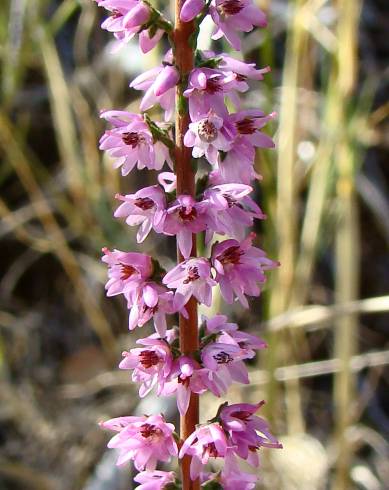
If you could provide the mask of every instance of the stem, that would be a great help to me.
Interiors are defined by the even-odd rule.
[[[184,194],[195,196],[195,173],[191,163],[191,149],[184,146],[183,140],[190,121],[187,106],[183,99],[183,87],[182,83],[177,87],[176,105],[177,109],[176,118],[176,134],[175,167],[177,178],[177,195]],[[189,40],[194,30],[194,22],[184,23],[180,21],[180,13],[184,0],[175,0],[175,29],[173,37],[174,43],[175,62],[183,82],[194,66],[194,52],[190,45]],[[197,301],[192,297],[186,306],[189,318],[185,319],[181,314],[179,318],[180,340],[180,349],[184,355],[189,355],[198,349],[198,330]],[[199,400],[198,395],[192,393],[188,410],[185,416],[181,417],[180,432],[181,439],[185,440],[195,429],[199,421]],[[182,490],[198,490],[200,486],[198,480],[192,482],[190,478],[190,456],[185,456],[182,461]],[[195,236],[192,236],[192,257],[196,256],[196,245]],[[184,259],[178,251],[178,261],[180,262]]]

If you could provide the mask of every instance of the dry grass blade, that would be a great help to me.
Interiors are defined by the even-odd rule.
[[[357,58],[355,50],[357,43],[359,17],[361,6],[359,0],[343,0],[337,4],[339,17],[338,26],[339,49],[337,53],[339,70],[336,90],[339,94],[342,110],[338,130],[339,140],[337,148],[336,160],[338,177],[337,187],[338,220],[336,232],[336,270],[335,293],[337,302],[353,301],[358,298],[359,288],[360,241],[355,188],[355,177],[356,161],[355,152],[347,130],[347,116],[346,109],[351,95],[354,89],[357,70]],[[336,321],[334,355],[341,361],[341,368],[335,377],[334,398],[336,417],[336,433],[338,441],[338,457],[333,485],[334,490],[348,490],[351,484],[350,469],[353,453],[346,435],[348,427],[354,423],[356,412],[356,380],[350,367],[350,361],[357,351],[358,317],[351,314]],[[339,68],[347,66],[347,70]]]
[[[37,216],[40,220],[47,235],[54,244],[53,249],[69,278],[74,286],[81,304],[93,328],[100,339],[102,346],[112,363],[116,358],[116,342],[109,325],[96,300],[95,296],[86,281],[76,258],[68,245],[61,229],[40,187],[36,181],[23,152],[21,142],[16,140],[14,135],[17,134],[5,114],[0,112],[0,145],[14,169],[31,201],[31,205],[35,208]]]
[[[389,311],[389,296],[383,296],[381,297],[371,298],[360,300],[350,301],[329,306],[313,305],[297,308],[271,319],[263,324],[263,328],[273,331],[281,330],[288,327],[297,328],[305,328],[308,330],[315,330],[328,325],[336,319],[340,317],[357,314],[369,314],[380,313]]]

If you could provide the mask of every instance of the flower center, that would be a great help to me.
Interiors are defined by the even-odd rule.
[[[114,8],[111,12],[111,16],[114,20],[115,19],[122,17],[123,15],[119,10],[115,9]]]
[[[141,365],[147,369],[158,364],[160,360],[160,358],[154,351],[150,351],[146,350],[140,353],[139,358]]]
[[[239,133],[242,134],[252,134],[256,132],[257,128],[255,127],[253,119],[249,118],[244,118],[236,123],[236,127]]]
[[[205,91],[206,92],[211,95],[216,93],[222,91],[222,87],[220,81],[222,76],[218,75],[211,78],[208,78],[207,81]]]
[[[197,212],[195,208],[191,207],[181,206],[179,209],[178,214],[181,220],[185,222],[190,222],[195,220],[197,216]]]
[[[204,120],[199,122],[198,127],[198,134],[201,140],[207,143],[211,143],[217,139],[218,135],[218,131],[216,127],[212,122],[207,119]]]
[[[223,194],[223,196],[226,200],[229,208],[231,208],[235,206],[240,208],[243,209],[243,206],[233,197],[229,194]]]
[[[121,278],[122,280],[126,280],[130,278],[133,274],[137,272],[135,268],[130,265],[123,264],[119,264],[121,265]]]
[[[233,358],[227,353],[223,351],[213,356],[213,357],[219,365],[220,364],[227,364],[233,361]]]
[[[240,411],[232,412],[231,415],[233,417],[243,421],[248,421],[251,415],[251,413],[247,411],[242,411],[244,410]]]
[[[139,145],[139,144],[144,142],[144,138],[137,133],[135,132],[128,132],[122,134],[122,140],[125,144],[134,148]]]
[[[200,276],[198,272],[198,267],[194,266],[195,267],[189,267],[188,271],[187,272],[187,277],[183,282],[184,284],[188,284],[198,279],[199,279]]]
[[[217,458],[219,455],[218,451],[214,442],[210,442],[212,443],[207,443],[204,447],[204,453],[208,453],[210,457],[212,457]]]
[[[229,16],[238,14],[244,7],[245,6],[241,0],[225,0],[218,6],[218,10],[221,15]]]
[[[247,76],[240,74],[236,74],[236,81],[241,82],[243,82],[247,80]]]
[[[240,258],[244,253],[240,248],[239,246],[234,246],[230,247],[226,250],[219,256],[216,258],[223,264],[221,265],[233,264],[235,265],[240,263]]]
[[[188,387],[190,383],[190,376],[188,376],[184,378],[180,375],[177,380],[179,384],[181,384],[186,387]]]
[[[160,429],[151,424],[147,424],[147,423],[141,426],[139,431],[143,438],[148,438],[157,435],[159,435],[161,431]]]
[[[154,207],[154,201],[149,198],[138,198],[134,201],[134,205],[141,209],[145,211],[150,209]]]

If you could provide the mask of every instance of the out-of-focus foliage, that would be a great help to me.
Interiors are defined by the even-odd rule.
[[[245,328],[267,336],[271,348],[252,366],[250,387],[233,391],[234,401],[268,399],[268,415],[285,448],[269,460],[264,456],[264,488],[311,490],[324,488],[377,490],[386,487],[389,476],[385,460],[388,454],[389,415],[385,410],[388,390],[383,371],[389,362],[386,313],[389,309],[385,271],[388,265],[389,219],[386,154],[388,147],[388,57],[389,9],[386,0],[257,0],[270,14],[269,30],[250,33],[245,39],[245,58],[274,68],[261,87],[253,86],[249,105],[279,112],[275,127],[278,151],[260,154],[257,170],[265,176],[257,197],[270,219],[258,229],[259,240],[283,265],[271,280],[262,302],[254,301],[249,313],[234,307],[229,313]],[[74,490],[129,489],[130,471],[118,472],[104,448],[106,437],[95,425],[100,419],[134,411],[172,411],[168,402],[151,399],[136,408],[136,387],[116,367],[121,351],[136,340],[126,334],[125,306],[119,301],[105,301],[103,290],[105,271],[99,262],[101,246],[136,249],[134,233],[112,218],[115,192],[129,192],[155,181],[153,173],[138,173],[122,179],[96,148],[103,126],[98,116],[100,109],[137,107],[139,94],[127,88],[130,79],[158,62],[160,52],[142,56],[134,43],[114,56],[109,53],[110,37],[99,29],[102,14],[92,0],[4,0],[0,5],[1,98],[0,103],[0,252],[0,445],[0,487],[5,489]],[[161,240],[153,235],[141,247],[168,264],[174,259],[174,242]],[[203,418],[214,415],[215,407],[206,397],[203,406]],[[200,43],[208,48],[209,32],[206,26]],[[169,2],[159,2],[159,7],[169,10]],[[214,311],[227,307],[216,301]]]

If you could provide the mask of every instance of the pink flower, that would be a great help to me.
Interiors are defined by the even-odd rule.
[[[133,80],[130,86],[135,89],[145,91],[140,106],[142,113],[159,103],[165,112],[165,120],[168,121],[172,119],[175,107],[175,88],[179,80],[179,73],[172,64],[173,60],[173,55],[170,49],[165,56],[163,62],[164,64],[143,73]]]
[[[116,198],[124,202],[117,208],[114,214],[115,217],[120,218],[126,217],[126,223],[130,226],[135,226],[140,225],[137,235],[137,239],[138,243],[143,242],[153,228],[158,233],[162,232],[166,211],[166,202],[165,195],[161,187],[156,185],[144,188],[133,194],[123,196],[121,195],[116,195]]]
[[[139,45],[143,53],[147,53],[153,49],[158,43],[161,39],[164,33],[163,29],[157,29],[155,33],[153,32],[152,28],[148,29],[145,29],[140,32],[139,37]]]
[[[140,45],[143,52],[145,53],[152,49],[161,38],[164,32],[159,28],[151,40],[147,30],[142,30],[142,26],[148,22],[151,14],[150,9],[144,2],[137,0],[96,0],[99,6],[103,7],[111,12],[111,16],[102,23],[101,27],[106,30],[113,33],[117,41],[116,49],[121,47],[132,39],[136,34],[140,32]]]
[[[162,394],[167,396],[175,393],[177,398],[177,406],[179,411],[182,416],[186,414],[189,405],[191,393],[202,393],[206,391],[206,386],[203,384],[200,372],[200,367],[198,363],[192,359],[186,356],[181,356],[175,360],[170,375],[170,381],[164,384]]]
[[[216,458],[225,456],[229,447],[229,443],[223,430],[218,423],[214,423],[201,426],[194,431],[186,440],[182,446],[178,456],[181,458],[186,454],[192,456],[190,468],[190,475],[192,480],[198,479],[203,466],[207,464],[210,457]]]
[[[238,134],[244,142],[248,142],[253,146],[263,148],[274,148],[274,141],[267,135],[260,131],[266,124],[276,116],[276,114],[272,113],[266,116],[262,111],[252,109],[254,110],[248,110],[233,114],[229,118],[230,122],[235,126]]]
[[[147,322],[153,318],[155,328],[162,339],[165,335],[167,326],[166,321],[166,314],[171,314],[177,311],[173,305],[173,300],[174,296],[172,292],[168,291],[162,286],[153,282],[142,283],[142,288],[128,289],[126,296],[128,303],[128,308],[130,309],[129,320],[129,329],[132,330],[137,326],[142,328]]]
[[[243,459],[255,466],[259,466],[259,459],[256,451],[261,447],[274,448],[283,448],[279,442],[270,432],[267,422],[263,418],[253,415],[263,406],[264,401],[257,404],[251,404],[243,403],[224,406],[220,411],[220,421],[221,425],[228,435],[234,447],[234,452]]]
[[[211,267],[209,261],[204,258],[193,258],[180,263],[165,275],[162,282],[170,289],[176,289],[174,300],[174,307],[180,309],[188,302],[192,295],[202,304],[211,306],[212,298],[212,289],[216,284],[211,275]]]
[[[166,422],[163,415],[157,415],[145,416],[138,416],[120,417],[109,420],[100,424],[104,428],[118,432],[108,443],[108,447],[119,449],[119,457],[117,461],[118,466],[122,465],[133,459],[136,470],[140,471],[145,469],[151,471],[155,470],[158,461],[167,462],[171,459],[171,456],[177,456],[178,448],[173,436],[174,429],[174,425]]]
[[[228,116],[228,112],[224,102],[225,95],[230,94],[237,86],[236,76],[230,73],[226,74],[219,70],[205,67],[206,68],[196,68],[190,72],[188,83],[188,87],[184,92],[184,96],[188,98],[189,104],[189,112],[192,121],[195,121],[212,111],[224,118]]]
[[[188,147],[193,147],[192,154],[194,158],[199,158],[205,155],[209,163],[213,165],[217,165],[219,160],[219,151],[227,152],[231,147],[233,139],[233,137],[230,130],[223,119],[214,113],[210,112],[208,116],[204,117],[197,121],[189,124],[189,128],[184,138],[184,144]]]
[[[248,351],[241,349],[228,334],[224,334],[224,338],[208,344],[201,349],[201,358],[204,368],[202,371],[202,380],[209,390],[217,396],[224,394],[232,383],[234,381],[244,384],[249,384],[248,372],[243,360],[254,356],[248,354]]]
[[[172,167],[172,164],[168,147],[164,145],[161,141],[155,141],[148,125],[144,120],[142,116],[124,111],[104,111],[100,116],[112,124],[112,129],[106,131],[100,139],[100,149],[108,152],[109,156],[116,159],[114,166],[116,168],[122,167],[122,176],[128,175],[136,164],[140,170],[144,168],[159,170],[161,169],[165,161]]]
[[[137,486],[137,490],[163,490],[168,488],[169,484],[175,482],[175,472],[168,472],[157,470],[151,472],[149,471],[142,472],[135,476],[134,481],[142,485]]]
[[[241,50],[241,43],[237,32],[249,32],[256,26],[263,27],[267,25],[266,16],[260,9],[253,4],[253,0],[215,0],[213,5],[211,5],[210,10],[211,16],[217,27],[212,37],[214,40],[219,39],[224,36],[234,49]]]
[[[176,235],[179,249],[185,259],[190,257],[192,249],[192,235],[200,232],[206,229],[207,224],[206,219],[206,210],[207,204],[203,202],[198,203],[190,195],[180,195],[169,207],[167,210],[163,231],[166,235]]]
[[[185,0],[184,4],[182,6],[180,14],[180,17],[183,22],[189,22],[192,20],[201,12],[205,5],[205,0]]]
[[[261,286],[266,280],[265,271],[276,268],[279,264],[266,257],[265,252],[258,248],[252,246],[252,241],[255,235],[251,233],[244,241],[240,242],[233,240],[226,240],[213,246],[212,259],[212,263],[217,272],[216,279],[220,286],[221,293],[226,302],[232,304],[235,295],[244,307],[248,308],[248,303],[245,295],[254,296],[259,296],[261,292]]]
[[[220,482],[224,490],[252,490],[256,488],[256,484],[258,481],[258,476],[255,474],[245,472],[240,469],[235,459],[230,457],[227,455],[228,464],[224,464],[222,471],[220,475]]]
[[[105,287],[107,291],[107,296],[112,296],[120,294],[126,295],[129,291],[135,291],[151,276],[153,269],[151,257],[140,253],[125,252],[118,250],[111,251],[107,248],[103,248],[104,255],[102,261],[108,264],[108,275],[109,279]]]
[[[261,180],[261,176],[257,174],[254,169],[255,149],[249,141],[239,136],[234,142],[229,152],[225,156],[225,158],[220,160],[218,164],[217,169],[210,174],[210,182],[214,184],[239,183],[248,185],[255,179]]]
[[[138,340],[136,344],[140,344],[145,347],[131,349],[129,352],[123,352],[123,358],[119,365],[119,369],[133,370],[132,381],[141,384],[139,391],[139,396],[143,398],[156,386],[158,397],[162,392],[165,381],[168,380],[172,367],[173,361],[170,345],[165,340],[154,338],[156,336],[152,336]]]
[[[253,189],[247,185],[233,183],[235,184],[226,184],[218,185],[208,188],[204,193],[204,198],[209,204],[208,216],[211,220],[207,233],[207,244],[210,240],[214,232],[221,234],[226,234],[231,237],[239,240],[243,239],[246,232],[246,228],[252,226],[254,218],[263,219],[266,217],[255,202],[249,195]]]
[[[217,338],[218,342],[233,342],[240,347],[245,359],[249,359],[255,356],[255,350],[267,348],[267,343],[259,337],[240,330],[237,324],[233,323],[229,323],[227,317],[219,314],[209,319],[206,319],[206,333],[209,335],[218,334]]]
[[[221,473],[215,474],[206,474],[206,483],[203,487],[208,488],[207,484],[209,484],[209,488],[222,488],[225,490],[252,490],[256,487],[256,483],[259,477],[255,474],[245,472],[240,469],[237,459],[232,449],[228,449],[225,457],[224,458],[224,462]]]
[[[260,68],[262,69],[257,69],[255,63],[247,63],[230,56],[225,53],[216,55],[219,60],[218,69],[224,72],[229,73],[231,72],[235,74],[237,82],[240,84],[238,90],[241,92],[246,92],[249,88],[246,81],[247,79],[256,80],[263,80],[265,74],[271,71],[270,67]]]

